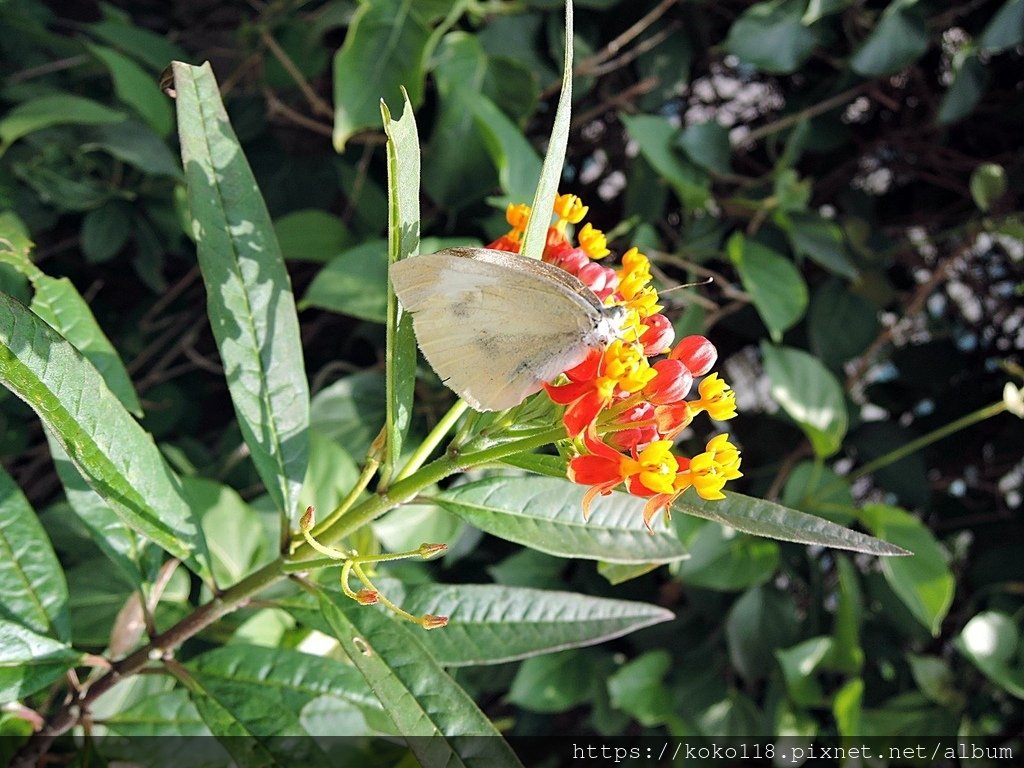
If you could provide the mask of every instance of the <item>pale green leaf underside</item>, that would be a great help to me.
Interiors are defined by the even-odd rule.
[[[381,102],[381,113],[387,138],[389,202],[388,264],[418,255],[420,243],[420,163],[419,141],[413,108],[403,88],[403,112],[401,118],[393,120],[386,104]],[[393,291],[388,291],[386,388],[387,394],[387,426],[388,434],[385,476],[398,464],[403,442],[411,421],[417,356],[411,315],[399,306]]]
[[[409,588],[402,602],[403,608],[414,614],[448,615],[450,620],[445,630],[426,633],[420,639],[438,662],[447,666],[494,664],[526,658],[530,656],[600,643],[673,618],[672,612],[658,606],[630,601],[592,597],[573,593],[494,585],[460,585],[425,585]]]
[[[546,153],[531,208],[533,213],[528,221],[520,252],[528,258],[540,259],[544,250],[551,214],[561,178],[567,146],[571,117],[572,96],[573,6],[571,0],[567,0],[565,8],[565,34],[563,70],[561,89]]]
[[[642,515],[645,499],[622,494],[601,497],[594,502],[589,519],[583,518],[582,503],[586,488],[563,479],[540,477],[493,477],[450,489],[438,495],[436,502],[476,527],[494,535],[555,556],[589,559],[621,564],[662,563],[683,559],[687,554],[672,531],[655,525],[653,532],[645,528]]]

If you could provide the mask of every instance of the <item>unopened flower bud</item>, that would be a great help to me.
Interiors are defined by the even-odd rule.
[[[683,338],[669,354],[669,358],[681,361],[690,371],[694,377],[703,376],[709,372],[717,360],[718,353],[715,347],[706,337],[694,335]]]
[[[379,593],[375,590],[365,588],[356,592],[355,595],[356,602],[361,605],[371,605],[376,604],[379,600]]]
[[[299,523],[301,531],[309,531],[313,526],[315,522],[315,507],[311,505],[307,507],[305,512],[300,519]]]
[[[447,616],[440,616],[425,614],[420,619],[420,623],[423,628],[429,630],[441,628],[445,627],[448,623],[449,619]]]
[[[663,314],[654,314],[642,320],[642,324],[647,328],[638,339],[644,347],[645,355],[650,356],[663,354],[669,350],[674,339],[674,329],[670,321]]]
[[[432,544],[428,543],[422,543],[418,550],[418,553],[421,558],[427,559],[437,554],[447,550],[447,544],[443,543]]]

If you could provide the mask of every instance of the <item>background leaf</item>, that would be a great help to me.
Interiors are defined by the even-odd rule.
[[[727,250],[744,286],[769,331],[773,341],[781,342],[783,332],[795,324],[803,315],[808,303],[807,286],[792,262],[771,249],[736,232],[729,240]]]
[[[651,115],[638,115],[632,116],[623,114],[619,115],[631,137],[636,141],[643,156],[665,181],[669,183],[684,206],[689,209],[699,209],[704,207],[709,197],[709,182],[705,174],[680,153],[674,150],[679,139],[678,130],[664,118]]]
[[[805,4],[799,0],[775,0],[756,4],[747,9],[731,27],[725,45],[729,52],[761,70],[770,73],[791,73],[804,63],[811,54],[818,42],[817,36],[810,28],[804,18]]]
[[[818,456],[827,457],[839,450],[846,433],[848,421],[845,399],[839,382],[816,358],[800,350],[786,347],[777,347],[764,343],[761,348],[767,374],[771,382],[771,395],[805,433]]]
[[[339,217],[318,209],[308,209],[293,212],[274,220],[275,231],[283,256],[288,260],[295,260],[317,262],[328,262],[353,245],[353,236],[349,229]]]
[[[850,66],[857,73],[866,76],[879,76],[893,73],[908,66],[924,53],[928,46],[928,36],[923,17],[914,6],[918,0],[892,0],[867,39],[851,58]]]
[[[37,634],[49,636],[61,641],[70,641],[70,631],[67,608],[68,594],[63,572],[48,538],[24,495],[8,474],[0,468],[0,588],[6,596],[0,608],[0,616],[3,620],[19,624]]]
[[[1024,677],[1019,666],[1021,635],[1019,629],[1009,617],[997,611],[987,611],[974,616],[964,627],[955,645],[986,677],[1018,699],[1024,699]]]
[[[882,570],[889,585],[911,612],[934,636],[938,634],[942,623],[952,603],[956,581],[945,561],[946,557],[931,533],[920,521],[903,510],[886,505],[872,504],[862,508],[861,516],[866,526],[874,533],[913,553],[911,557],[882,561]]]
[[[333,65],[335,113],[333,141],[336,152],[343,152],[350,137],[361,129],[379,127],[379,101],[397,103],[401,98],[400,88],[406,88],[411,104],[419,104],[422,99],[424,80],[423,64],[428,54],[429,31],[419,17],[413,0],[382,0],[378,2],[361,4],[352,20],[344,43],[335,56]]]
[[[161,93],[156,80],[131,59],[108,47],[96,45],[86,45],[89,52],[101,61],[110,72],[118,98],[131,107],[161,136],[167,136],[171,131],[173,124],[172,111],[165,96]]]
[[[50,126],[64,124],[74,124],[85,125],[118,122],[126,118],[123,113],[84,97],[66,94],[39,97],[22,103],[7,113],[0,121],[0,156],[16,141],[34,132]]]

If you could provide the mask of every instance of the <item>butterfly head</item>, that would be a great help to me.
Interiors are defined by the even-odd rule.
[[[594,331],[594,346],[608,346],[614,339],[622,338],[628,313],[626,307],[621,305],[604,306],[600,313],[600,318],[596,321]]]

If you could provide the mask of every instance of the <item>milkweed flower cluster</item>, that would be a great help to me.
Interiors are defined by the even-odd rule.
[[[569,225],[580,225],[589,209],[575,195],[560,195],[554,203],[556,221],[549,228],[542,259],[573,274],[607,305],[622,305],[627,311],[621,335],[604,349],[593,349],[584,361],[544,388],[553,402],[566,407],[562,419],[569,437],[575,441],[578,453],[569,462],[569,478],[590,487],[584,498],[584,515],[597,495],[607,495],[622,484],[633,495],[648,498],[643,515],[646,525],[691,486],[704,500],[722,499],[725,482],[740,477],[740,453],[724,433],[708,441],[705,451],[689,458],[673,453],[673,441],[702,411],[717,422],[735,417],[735,392],[711,370],[717,359],[717,348],[704,336],[689,336],[674,344],[674,328],[662,313],[648,258],[635,247],[623,254],[618,271],[595,262],[609,255],[605,234],[586,223],[575,232],[575,245],[568,232]],[[511,230],[487,247],[518,253],[530,214],[529,206],[510,204],[505,214]],[[699,398],[687,400],[696,378]]]

